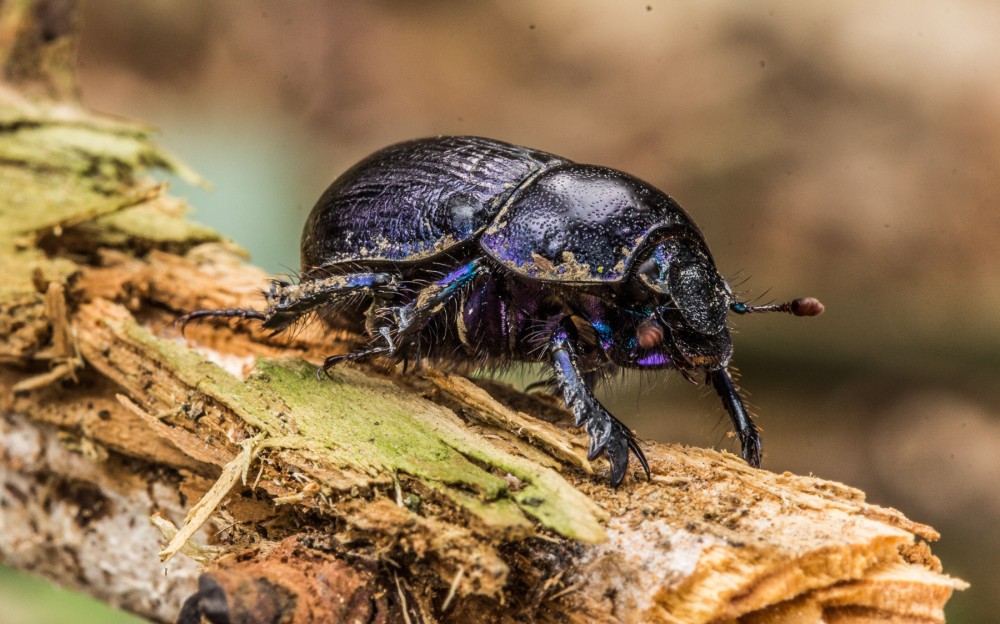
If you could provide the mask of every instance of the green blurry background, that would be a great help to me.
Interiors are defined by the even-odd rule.
[[[189,197],[198,217],[250,249],[257,263],[276,273],[297,267],[299,230],[314,200],[333,178],[365,154],[394,141],[436,134],[480,134],[628,171],[673,194],[701,225],[723,273],[765,300],[817,295],[828,307],[825,316],[808,320],[776,315],[736,319],[736,364],[765,434],[765,467],[843,481],[943,532],[934,548],[948,572],[974,583],[948,605],[950,622],[988,622],[1000,609],[1000,531],[1000,409],[1000,277],[1000,5],[992,0],[799,2],[649,1],[360,2],[101,0],[85,3],[84,39],[79,61],[85,101],[96,109],[150,122],[162,130],[162,141],[216,185],[212,194],[178,185],[173,192]],[[603,394],[611,409],[647,438],[734,449],[727,418],[712,393],[661,374],[613,382]],[[89,619],[74,600],[57,616],[58,602],[28,592],[29,580],[0,573],[3,622],[110,622],[107,613]]]

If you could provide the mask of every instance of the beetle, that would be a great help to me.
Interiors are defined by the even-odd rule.
[[[340,362],[385,357],[398,361],[428,359],[475,366],[546,361],[577,427],[586,426],[591,461],[604,454],[610,464],[610,484],[618,487],[626,473],[631,451],[649,478],[650,468],[634,434],[593,396],[594,383],[621,369],[677,369],[691,381],[700,372],[718,393],[739,437],[745,462],[759,468],[762,440],[727,370],[734,350],[727,323],[728,315],[775,310],[810,317],[824,311],[818,300],[806,298],[779,305],[753,306],[739,300],[717,270],[705,239],[694,221],[671,197],[644,181],[612,168],[576,163],[556,155],[487,138],[467,136],[446,136],[402,142],[373,153],[337,178],[318,199],[305,225],[301,241],[301,276],[298,282],[274,281],[265,295],[266,309],[196,310],[178,319],[183,323],[206,317],[255,319],[276,333],[315,312],[333,327],[363,328],[368,343],[352,353],[327,357],[318,373]]]

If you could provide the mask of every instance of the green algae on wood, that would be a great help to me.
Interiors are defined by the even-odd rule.
[[[133,321],[108,321],[115,331],[143,353],[143,357],[158,362],[189,387],[230,409],[258,433],[266,434],[268,448],[299,455],[296,465],[311,466],[313,475],[349,473],[348,479],[336,479],[334,483],[366,486],[402,473],[418,480],[434,491],[451,490],[446,496],[488,527],[524,527],[527,515],[554,532],[584,542],[602,542],[606,536],[600,521],[605,514],[596,504],[550,468],[498,448],[487,439],[474,434],[454,412],[383,380],[346,367],[334,371],[331,380],[317,380],[314,366],[301,360],[258,360],[255,372],[243,381],[177,343],[159,339]],[[514,491],[508,484],[507,475],[515,476],[520,488]]]

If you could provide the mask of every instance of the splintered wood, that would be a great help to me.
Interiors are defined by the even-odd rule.
[[[592,548],[579,563],[579,583],[589,587],[600,585],[625,593],[615,596],[625,621],[758,622],[943,621],[942,598],[961,584],[938,573],[937,562],[907,555],[915,539],[934,540],[939,536],[932,528],[908,520],[899,512],[866,504],[862,492],[823,480],[749,469],[736,456],[697,449],[678,450],[658,446],[649,458],[657,471],[652,484],[637,484],[628,493],[616,492],[601,498],[610,511],[609,542]]]

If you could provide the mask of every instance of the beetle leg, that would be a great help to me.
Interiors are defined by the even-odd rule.
[[[316,308],[332,302],[337,298],[355,293],[364,292],[375,294],[393,287],[395,278],[391,274],[370,272],[339,275],[305,280],[297,284],[273,280],[270,289],[265,293],[266,309],[262,312],[257,310],[236,308],[211,310],[196,310],[179,317],[175,322],[183,329],[191,321],[209,317],[249,319],[261,320],[264,328],[272,329],[277,333]]]
[[[630,430],[607,411],[594,396],[580,371],[574,347],[566,327],[558,327],[550,338],[549,351],[557,383],[563,394],[565,402],[574,414],[574,424],[578,426],[585,425],[591,441],[587,459],[593,460],[603,452],[611,465],[610,483],[616,487],[622,482],[627,468],[629,451],[634,454],[649,478],[651,474],[647,460]]]
[[[323,374],[329,375],[328,370],[337,364],[344,362],[357,361],[364,360],[373,356],[383,354],[390,354],[390,350],[388,346],[371,347],[345,354],[340,354],[327,357],[322,364],[316,369],[316,376],[319,380]]]
[[[175,320],[174,323],[179,325],[182,336],[186,327],[189,322],[202,318],[212,317],[219,318],[237,318],[241,320],[255,319],[256,320],[266,320],[267,316],[263,313],[252,309],[231,308],[227,309],[203,310],[196,310],[183,315]]]
[[[278,331],[319,307],[336,302],[336,300],[353,294],[367,294],[377,298],[381,294],[395,289],[395,278],[392,274],[380,272],[359,272],[319,277],[302,281],[298,284],[289,284],[274,282],[269,292],[265,296],[268,305],[266,313],[268,317],[262,326]]]
[[[742,447],[742,455],[745,461],[752,467],[759,468],[761,464],[761,452],[762,442],[757,428],[748,412],[747,412],[727,370],[723,368],[708,373],[708,377],[722,400],[724,406],[731,418]]]

